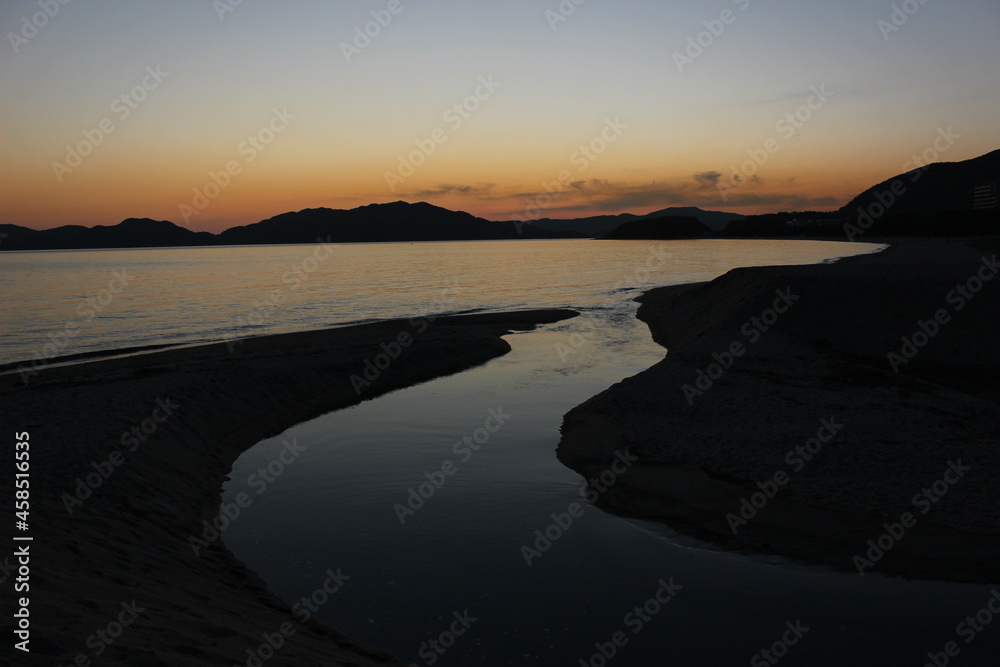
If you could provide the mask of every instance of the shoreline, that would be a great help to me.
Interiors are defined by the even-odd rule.
[[[947,299],[956,285],[965,283],[995,250],[987,239],[974,247],[958,242],[908,240],[877,253],[817,265],[736,269],[710,282],[653,289],[640,296],[638,317],[648,325],[656,342],[669,350],[665,360],[591,398],[565,415],[557,457],[588,479],[608,467],[615,450],[627,448],[641,460],[600,497],[604,506],[619,513],[660,520],[698,538],[732,549],[779,555],[844,571],[993,584],[1000,580],[1000,403],[995,386],[1000,360],[994,341],[1000,322],[997,304],[1000,281],[988,282],[958,310]],[[949,319],[894,372],[886,356],[944,308]],[[955,473],[955,461],[972,470]]]
[[[31,654],[18,654],[24,664],[72,664],[78,658],[135,665],[193,666],[244,663],[279,643],[267,665],[333,664],[404,665],[388,652],[361,644],[314,620],[304,622],[224,545],[224,536],[213,540],[205,525],[219,516],[223,484],[236,458],[249,447],[303,421],[403,388],[472,368],[509,352],[502,335],[577,316],[571,310],[535,310],[442,317],[430,322],[400,320],[246,339],[231,353],[224,342],[45,368],[25,386],[16,373],[0,377],[8,431],[29,433],[31,460]],[[94,633],[116,622],[125,607],[138,611],[109,643]],[[371,359],[379,366],[365,373]]]

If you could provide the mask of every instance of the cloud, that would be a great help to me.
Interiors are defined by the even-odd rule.
[[[720,172],[714,171],[707,171],[694,174],[694,179],[696,183],[702,184],[708,187],[715,187],[722,175]]]
[[[598,195],[614,186],[609,181],[600,179],[591,179],[572,182],[569,186],[586,195],[593,196]]]
[[[643,208],[660,208],[671,205],[697,205],[708,203],[715,205],[721,204],[721,198],[717,194],[717,186],[723,174],[713,169],[693,174],[691,177],[673,182],[662,181],[640,184],[623,184],[600,180],[587,181],[588,186],[585,190],[574,183],[574,187],[594,196],[597,201],[592,201],[586,205],[566,207],[566,210],[574,209],[579,210],[598,204],[605,210],[631,210]],[[707,193],[711,193],[711,198],[706,198]]]
[[[413,194],[420,197],[424,197],[448,195],[456,195],[467,196],[485,199],[491,198],[491,194],[495,186],[494,182],[474,185],[468,184],[463,185],[453,184],[441,184],[428,189],[417,190]]]
[[[727,191],[727,199],[723,200],[717,186],[722,176],[719,172],[709,171],[692,175],[692,177],[674,182],[656,182],[641,184],[615,183],[603,180],[580,181],[572,184],[574,190],[567,190],[564,194],[565,200],[545,210],[547,215],[557,215],[561,213],[577,214],[596,211],[633,212],[650,211],[671,206],[694,206],[714,210],[726,210],[738,208],[768,206],[784,209],[804,209],[829,207],[839,204],[838,199],[833,197],[812,197],[792,192],[760,192],[761,180],[758,176],[748,180],[754,186]],[[586,196],[586,201],[580,201],[582,196]]]
[[[704,170],[676,180],[639,183],[617,182],[604,179],[584,179],[567,183],[560,192],[500,189],[493,183],[456,184],[444,183],[398,195],[415,199],[428,199],[444,196],[466,197],[482,202],[503,202],[502,207],[510,206],[510,215],[525,215],[541,217],[582,216],[624,212],[644,213],[672,206],[694,206],[711,210],[731,210],[766,207],[778,210],[802,210],[833,207],[841,202],[835,197],[811,197],[793,191],[794,178],[767,184],[756,174],[741,186],[727,190],[725,200],[719,187],[726,181],[725,174],[715,170]],[[772,187],[778,192],[767,192]]]

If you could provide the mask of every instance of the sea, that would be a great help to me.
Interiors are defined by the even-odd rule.
[[[677,241],[667,242],[568,240],[339,244],[96,250],[0,252],[0,292],[5,312],[0,325],[0,365],[21,362],[52,363],[61,357],[98,354],[118,349],[191,344],[408,317],[423,313],[449,314],[525,308],[570,307],[605,313],[631,307],[630,298],[648,287],[710,279],[736,266],[811,263],[879,248],[875,245],[805,241]]]

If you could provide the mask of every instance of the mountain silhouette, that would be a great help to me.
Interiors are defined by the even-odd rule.
[[[171,222],[148,219],[129,218],[114,226],[104,226],[86,227],[78,225],[68,225],[46,230],[35,230],[15,225],[0,225],[0,242],[0,250],[20,250],[130,248],[212,245],[216,236],[207,232],[196,232],[179,226]]]
[[[333,242],[414,242],[419,241],[572,238],[582,236],[578,233],[543,230],[533,225],[502,221],[489,221],[464,212],[453,211],[422,202],[412,204],[400,201],[386,204],[373,204],[350,210],[318,208],[286,213],[252,224],[230,228],[217,235],[207,232],[195,232],[168,221],[130,218],[116,225],[88,227],[71,225],[45,230],[35,230],[15,225],[0,225],[0,250],[27,250],[166,247],[183,246],[281,244],[313,244],[319,238]]]
[[[588,237],[597,237],[607,233],[627,221],[637,219],[637,215],[625,213],[614,215],[604,215],[571,219],[561,219],[543,218],[531,222],[540,228],[555,232],[572,232]]]
[[[697,207],[671,207],[640,216],[643,219],[670,217],[688,217],[693,218],[706,226],[713,231],[723,230],[727,224],[735,220],[742,220],[745,215],[727,212],[704,210]]]
[[[865,190],[836,212],[785,212],[752,216],[690,207],[671,207],[643,215],[627,214],[594,216],[574,219],[539,219],[530,223],[486,220],[461,211],[453,211],[424,202],[372,204],[349,210],[317,208],[285,213],[253,224],[233,227],[218,234],[191,231],[168,221],[130,218],[114,226],[67,225],[47,230],[36,230],[12,224],[0,224],[0,250],[35,250],[314,243],[319,238],[333,242],[394,242],[601,237],[612,238],[681,238],[662,234],[702,235],[706,231],[689,223],[691,219],[721,235],[778,236],[838,235],[844,222],[858,221],[865,212],[875,218],[867,232],[894,235],[963,234],[996,232],[996,211],[972,211],[975,188],[1000,183],[1000,149],[962,162],[936,163],[900,174]],[[624,225],[640,221],[652,221],[651,225]],[[678,227],[677,217],[690,220]]]
[[[642,215],[628,214],[606,215],[572,219],[557,219],[543,218],[533,222],[539,227],[553,231],[576,232],[584,236],[602,237],[628,221],[674,216],[694,218],[714,231],[722,230],[730,221],[741,220],[746,216],[735,213],[716,211],[708,211],[695,207],[671,207]]]
[[[423,202],[411,204],[399,200],[393,203],[369,205],[350,210],[317,208],[282,214],[254,224],[227,229],[218,235],[217,242],[226,245],[311,243],[320,238],[334,242],[378,242],[385,241],[404,242],[458,240],[482,240],[531,238],[562,238],[575,235],[542,230],[532,225],[517,225],[512,222],[495,222],[476,217],[468,213],[449,210]]]
[[[888,179],[864,191],[841,208],[839,212],[846,216],[858,216],[858,209],[872,213],[879,211],[879,205],[889,214],[930,214],[972,210],[973,193],[975,186],[996,183],[1000,176],[1000,150],[996,150],[979,157],[959,162],[934,163]]]
[[[611,240],[664,240],[701,238],[709,235],[712,230],[706,225],[694,217],[684,216],[665,216],[653,218],[644,218],[625,222],[601,238]]]

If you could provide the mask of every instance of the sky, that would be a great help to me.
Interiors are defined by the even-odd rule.
[[[293,210],[317,207],[346,208],[391,201],[423,201],[493,219],[568,218],[607,213],[641,213],[684,205],[743,213],[838,208],[867,187],[928,161],[964,161],[1000,147],[1000,3],[995,0],[940,0],[805,2],[790,0],[715,0],[689,3],[652,0],[368,0],[362,1],[278,0],[3,0],[0,12],[5,44],[0,45],[0,222],[44,229],[64,224],[115,224],[127,217],[150,217],[213,232]]]

